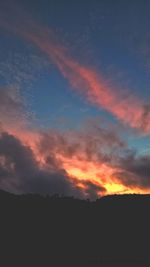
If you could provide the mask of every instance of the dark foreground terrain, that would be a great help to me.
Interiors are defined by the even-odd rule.
[[[0,191],[0,241],[1,245],[0,256],[0,266],[25,266],[30,267],[39,266],[43,267],[48,266],[116,266],[120,267],[125,266],[150,266],[150,195],[134,195],[112,196],[105,197],[93,202],[78,200],[72,198],[44,197],[37,195],[27,195],[17,196],[6,192]]]

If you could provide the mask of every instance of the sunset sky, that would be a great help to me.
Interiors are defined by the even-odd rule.
[[[146,0],[95,0],[91,1],[47,0],[12,0],[2,1],[0,3],[0,188],[15,193],[25,193],[56,194],[92,199],[109,194],[140,193],[150,193],[150,32],[150,2]]]

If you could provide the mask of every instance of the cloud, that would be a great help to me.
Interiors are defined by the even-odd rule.
[[[141,126],[140,126],[142,130],[146,129],[147,125],[149,124],[150,116],[150,103],[148,103],[144,105],[143,108],[143,112],[141,122]]]
[[[0,63],[0,76],[5,80],[5,84],[8,86],[13,84],[13,85],[26,88],[26,91],[32,88],[34,82],[40,77],[47,71],[48,67],[50,68],[50,64],[48,64],[48,60],[47,60],[41,55],[34,54],[33,51],[31,53],[31,48],[27,46],[20,51],[17,47],[17,53],[14,47],[12,49],[11,44],[8,48],[10,51],[8,55],[8,53],[3,55],[5,59],[5,61],[2,60]],[[21,53],[23,49],[25,55],[21,54]]]
[[[6,132],[1,132],[0,137],[0,188],[4,190],[17,193],[32,193],[49,194],[51,195],[56,194],[68,196],[72,196],[80,198],[86,198],[95,199],[100,192],[105,192],[105,188],[93,182],[88,180],[83,182],[84,190],[78,186],[78,181],[75,181],[75,178],[70,178],[66,171],[62,167],[61,163],[56,159],[55,155],[50,153],[46,160],[45,164],[41,166],[35,157],[34,153],[30,147],[23,144],[19,139],[12,135]]]
[[[40,168],[37,162],[31,149],[23,144],[15,137],[5,132],[2,132],[0,138],[0,186],[2,189],[11,191],[19,193],[29,193],[27,192],[46,194],[53,194],[55,193],[67,195],[72,195],[80,197],[82,196],[82,194],[69,179],[65,170],[59,168],[59,166],[56,167],[55,163],[53,167],[53,159],[49,159],[51,168]]]
[[[100,184],[95,184],[90,181],[87,181],[83,182],[83,185],[85,185],[85,189],[84,190],[85,194],[87,197],[88,199],[88,197],[92,200],[93,200],[97,199],[98,195],[99,197],[101,193],[104,194],[106,193],[106,189],[102,186],[98,185]]]
[[[31,134],[28,143],[24,139],[24,135],[22,135],[20,131],[14,134],[1,130],[0,139],[0,187],[5,190],[18,193],[24,193],[31,192],[45,194],[47,193],[52,194],[57,193],[61,195],[72,195],[76,197],[88,198],[93,199],[107,192],[101,180],[97,181],[92,178],[90,172],[86,172],[84,179],[82,179],[75,173],[72,170],[77,166],[81,173],[85,172],[91,164],[97,164],[96,168],[102,164],[106,164],[111,162],[111,158],[109,155],[105,155],[103,149],[109,146],[109,151],[115,147],[117,149],[124,146],[123,142],[121,143],[118,137],[108,131],[101,126],[94,129],[92,123],[90,135],[90,126],[88,125],[89,132],[86,134],[83,129],[76,132],[70,132],[62,133],[51,130],[47,132],[37,133],[39,135],[37,141],[34,132]]]
[[[120,135],[111,128],[106,128],[101,124],[97,124],[91,122],[78,131],[66,132],[61,133],[59,132],[50,130],[41,134],[40,141],[38,145],[40,155],[42,155],[42,160],[46,163],[51,150],[51,155],[54,155],[69,175],[71,179],[75,177],[75,183],[81,187],[85,195],[90,193],[91,198],[95,198],[97,196],[113,193],[139,193],[150,192],[149,175],[148,165],[150,161],[146,161],[146,158],[140,158],[137,153],[128,147],[128,144],[121,139]],[[140,165],[143,160],[142,169]]]
[[[0,137],[0,187],[5,190],[18,193],[29,193],[27,192],[46,194],[55,194],[73,196],[77,197],[94,199],[99,196],[114,193],[143,193],[150,192],[150,157],[141,157],[128,148],[127,144],[122,141],[118,136],[106,129],[101,126],[95,129],[92,127],[92,131],[86,131],[79,130],[75,132],[67,132],[61,133],[50,129],[46,132],[38,132],[38,140],[33,132],[30,136],[29,142],[25,142],[19,131],[17,135],[1,130]]]
[[[17,87],[9,86],[0,86],[0,119],[1,127],[3,127],[6,129],[13,127],[11,128],[23,127],[28,121],[28,112],[26,111],[26,107],[24,102]]]
[[[115,174],[120,180],[120,181],[126,185],[132,187],[136,186],[146,190],[150,188],[150,156],[139,156],[131,151],[130,151],[129,155],[126,155],[126,157],[122,158],[119,159],[120,163],[120,170],[119,172]]]
[[[126,147],[126,142],[122,140],[118,133],[116,131],[118,128],[106,126],[102,124],[104,123],[100,120],[95,121],[94,119],[92,120],[87,120],[79,130],[68,131],[64,131],[63,133],[59,132],[56,130],[49,130],[41,132],[41,134],[39,146],[40,152],[44,154],[45,156],[49,155],[49,151],[55,154],[61,155],[67,158],[71,158],[75,157],[83,160],[90,161],[106,161],[106,160],[110,161],[112,159],[108,157],[113,153],[114,157],[121,149]]]
[[[86,97],[88,101],[89,101],[95,105],[104,109],[109,112],[123,123],[124,123],[145,133],[148,134],[150,133],[150,114],[146,110],[147,103],[126,90],[121,90],[120,88],[116,88],[109,80],[104,79],[103,75],[99,72],[93,68],[80,63],[70,56],[68,49],[62,45],[60,43],[57,38],[50,29],[42,26],[32,20],[31,18],[27,20],[24,15],[21,18],[20,15],[16,16],[16,20],[14,21],[11,20],[12,16],[8,17],[3,15],[1,19],[1,27],[8,29],[17,35],[23,38],[27,41],[33,44],[51,60],[57,67],[61,73],[69,82],[72,88],[76,89],[76,91]],[[11,11],[6,9],[5,13]],[[14,10],[14,14],[16,14]]]

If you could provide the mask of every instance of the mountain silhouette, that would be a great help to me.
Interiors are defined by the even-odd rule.
[[[0,190],[0,219],[1,233],[0,237],[1,249],[1,259],[4,263],[0,266],[82,266],[150,266],[150,213],[150,195],[115,195],[103,197],[94,201],[74,199],[73,197],[43,196],[36,194],[16,195]]]

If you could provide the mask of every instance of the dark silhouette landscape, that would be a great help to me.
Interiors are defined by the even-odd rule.
[[[94,201],[75,199],[71,197],[60,197],[57,195],[44,197],[36,194],[16,195],[0,190],[0,203],[1,247],[2,245],[1,255],[4,259],[5,264],[0,266],[150,266],[149,242],[150,240],[150,218],[149,214],[150,208],[150,195],[116,195],[103,197]]]

